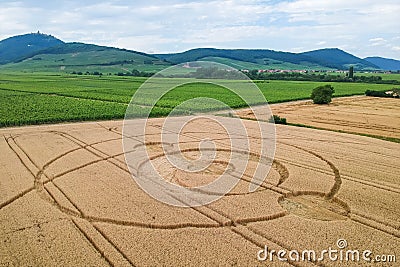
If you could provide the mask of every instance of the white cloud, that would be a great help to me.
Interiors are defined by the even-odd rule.
[[[202,43],[206,44],[211,43],[222,43],[238,41],[244,39],[253,38],[256,36],[264,35],[264,36],[268,35],[268,30],[266,27],[256,26],[227,26],[229,27],[224,27],[209,29],[203,29],[192,31],[184,38],[183,42],[188,43],[195,43],[199,44]]]
[[[37,29],[33,29],[29,24],[37,19],[36,16],[41,12],[41,8],[29,8],[23,7],[22,3],[16,2],[12,2],[10,3],[3,3],[0,8],[0,37],[4,38],[7,37],[18,34],[22,34],[31,31],[37,31]]]
[[[114,0],[64,1],[44,1],[22,0],[18,2],[9,2],[0,4],[0,37],[3,38],[18,34],[40,30],[54,35],[68,41],[81,41],[121,47],[147,52],[173,52],[185,50],[189,48],[209,46],[245,48],[260,48],[291,51],[310,50],[323,47],[338,47],[360,56],[378,55],[389,57],[400,58],[398,49],[400,38],[398,34],[400,6],[397,0],[382,0],[378,2],[374,0],[296,0],[292,1],[240,0],[219,1],[215,0],[197,1],[174,0],[168,1],[155,0],[141,1]]]
[[[174,45],[175,39],[171,38],[165,38],[159,35],[146,35],[142,36],[133,36],[119,37],[114,41],[109,44],[116,47],[135,47],[135,50],[148,53],[160,52],[159,47],[166,44],[172,46]]]
[[[388,41],[383,38],[377,37],[379,38],[375,38],[369,39],[370,45],[371,46],[383,46],[388,44]]]

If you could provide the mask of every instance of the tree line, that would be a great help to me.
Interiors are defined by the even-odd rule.
[[[154,75],[156,73],[152,72],[145,72],[134,69],[130,72],[119,72],[113,74],[115,75],[120,76],[124,76],[143,77],[150,77]],[[77,71],[79,72],[73,71],[72,70],[71,74],[84,75],[89,75],[102,76],[103,74],[102,72],[96,71],[91,72],[87,71],[85,72]],[[108,73],[107,75],[113,75],[112,73]]]
[[[255,80],[277,80],[300,81],[305,81],[328,82],[354,82],[367,83],[390,84],[400,84],[400,81],[394,80],[383,80],[381,76],[372,76],[356,75],[350,72],[347,76],[340,75],[336,75],[323,73],[304,73],[290,72],[274,73],[260,72],[257,70],[253,70],[248,72],[244,72],[250,79]]]

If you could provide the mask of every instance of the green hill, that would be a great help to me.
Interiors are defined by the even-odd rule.
[[[32,33],[8,38],[0,42],[0,71],[47,72],[78,72],[125,73],[130,72],[134,69],[147,72],[156,72],[174,64],[196,61],[215,61],[239,69],[284,69],[288,70],[299,69],[327,70],[334,69],[347,70],[351,65],[356,70],[372,70],[387,69],[388,61],[377,60],[373,58],[364,60],[339,49],[324,49],[300,53],[294,53],[260,49],[230,49],[198,48],[179,53],[150,55],[145,53],[129,50],[83,43],[66,43],[50,35],[38,33]]]
[[[399,71],[400,69],[400,61],[398,60],[385,58],[379,57],[368,57],[363,59],[377,66],[381,69],[384,70]]]
[[[294,53],[257,49],[226,49],[200,48],[186,51],[182,53],[166,54],[158,54],[157,57],[175,64],[192,61],[201,60],[205,60],[212,58],[224,59],[228,65],[235,67],[235,65],[244,66],[258,66],[258,68],[267,69],[347,69],[352,64],[356,70],[371,70],[380,68],[373,64],[339,49],[326,49],[318,50],[302,53]]]
[[[159,54],[155,56],[175,64],[199,60],[203,60],[211,57],[214,58],[222,58],[232,60],[236,64],[243,65],[249,63],[255,64],[263,68],[273,68],[286,67],[285,64],[289,69],[298,68],[302,69],[317,68],[323,68],[324,66],[317,64],[315,60],[310,57],[304,56],[299,54],[269,50],[253,49],[225,49],[203,48],[199,48],[186,51],[182,53],[168,54]],[[244,62],[240,64],[239,61]],[[282,65],[280,66],[273,66],[275,65]]]
[[[34,33],[15,36],[0,41],[0,64],[4,64],[18,60],[28,55],[35,54],[35,53],[44,49],[64,44],[64,42],[50,35],[45,34],[39,33]]]
[[[78,43],[63,43],[63,44],[38,51],[19,58],[16,62],[0,65],[0,70],[6,71],[43,72],[99,72],[106,73],[129,72],[134,69],[151,72],[160,70],[171,65],[154,56],[139,52],[90,44]]]
[[[301,53],[303,55],[313,58],[315,62],[321,65],[333,68],[342,69],[348,69],[351,65],[357,70],[375,70],[379,69],[379,67],[363,59],[359,58],[344,51],[336,48],[330,48],[326,49],[322,49]]]

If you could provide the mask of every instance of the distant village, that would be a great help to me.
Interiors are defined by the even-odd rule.
[[[348,73],[348,70],[303,70],[305,69],[299,70],[292,70],[286,69],[288,70],[282,69],[258,69],[258,73],[334,73],[343,74]],[[399,74],[400,72],[400,71],[359,71],[359,73],[368,73],[387,74]],[[248,73],[252,70],[246,69],[239,70],[245,73]]]

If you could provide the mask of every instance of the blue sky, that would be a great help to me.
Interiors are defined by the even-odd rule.
[[[361,57],[372,56],[380,56],[400,59],[400,23],[398,17],[400,6],[398,0],[302,0],[280,1],[275,0],[187,1],[180,0],[164,1],[158,0],[136,1],[115,0],[79,1],[4,1],[0,0],[0,40],[14,35],[39,31],[51,34],[65,41],[77,41],[137,50],[149,53],[178,52],[197,47],[272,49],[282,51],[299,52],[329,47],[337,47]]]

